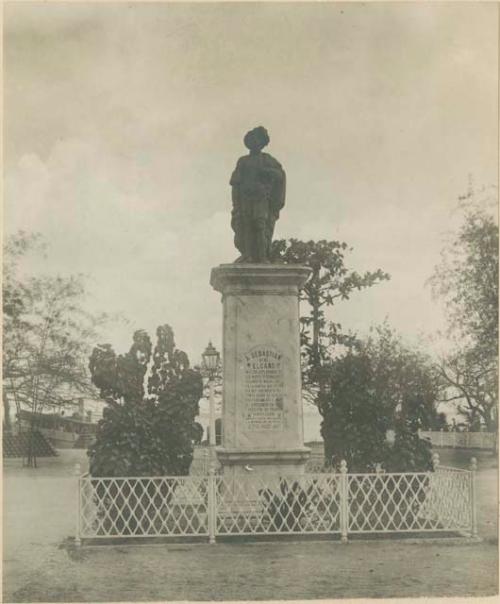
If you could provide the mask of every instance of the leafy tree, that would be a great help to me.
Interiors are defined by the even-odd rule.
[[[385,324],[374,329],[366,340],[357,342],[348,348],[346,353],[333,359],[328,368],[328,388],[321,390],[319,398],[319,410],[323,417],[321,430],[325,445],[325,458],[336,466],[344,458],[352,471],[373,471],[378,463],[387,470],[396,471],[426,470],[430,468],[431,458],[428,443],[418,438],[418,429],[428,429],[437,416],[436,405],[439,389],[439,378],[430,359],[420,351],[408,347],[396,333]],[[395,430],[395,441],[391,448],[386,439],[388,429]]]
[[[96,441],[89,449],[90,471],[93,476],[122,476],[183,475],[188,473],[193,456],[193,442],[199,439],[199,429],[195,419],[199,412],[199,400],[202,395],[203,385],[200,373],[191,369],[187,355],[175,347],[174,335],[170,326],[164,325],[157,328],[157,341],[153,351],[150,338],[144,330],[135,331],[133,343],[128,353],[117,356],[110,345],[97,346],[90,357],[90,369],[93,381],[107,405],[98,426]]]
[[[306,265],[312,269],[311,275],[300,294],[300,300],[307,304],[308,312],[300,317],[303,361],[303,386],[314,393],[319,383],[320,368],[330,356],[336,344],[353,342],[351,338],[341,333],[341,325],[327,320],[325,312],[326,308],[333,306],[337,300],[348,300],[354,291],[364,289],[389,278],[388,274],[379,269],[375,271],[362,274],[349,270],[345,265],[345,253],[351,250],[346,243],[325,240],[304,242],[296,239],[274,241],[272,248],[272,261]]]
[[[452,342],[452,351],[443,358],[439,369],[445,385],[443,400],[456,401],[460,413],[465,416],[470,424],[480,418],[490,431],[496,431],[498,399],[498,226],[492,211],[474,201],[474,193],[471,189],[462,199],[462,223],[442,252],[441,261],[430,280],[434,295],[443,299],[446,303],[448,323],[448,335]]]
[[[350,471],[373,471],[377,464],[383,462],[387,455],[386,432],[390,425],[390,413],[384,406],[384,401],[375,396],[373,385],[374,375],[370,358],[366,354],[349,350],[346,354],[334,360],[329,369],[332,389],[329,395],[321,394],[319,398],[319,409],[322,416],[321,431],[325,446],[325,458],[330,465],[338,466],[344,458]]]
[[[64,407],[81,396],[90,396],[94,393],[85,363],[92,343],[96,339],[99,326],[107,319],[104,315],[96,316],[84,310],[85,282],[81,275],[65,277],[45,275],[25,276],[20,269],[20,261],[29,253],[42,251],[44,243],[41,237],[21,232],[8,238],[4,247],[4,272],[3,307],[4,329],[3,364],[3,400],[7,405],[5,416],[10,417],[9,404],[13,399],[18,411],[25,409],[30,411],[30,444],[27,456],[28,465],[36,466],[33,435],[37,427],[37,415],[49,408]]]

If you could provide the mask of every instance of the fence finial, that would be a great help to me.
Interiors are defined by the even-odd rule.
[[[74,468],[74,472],[75,476],[80,476],[81,474],[81,464],[78,462],[76,462]]]
[[[471,471],[477,471],[477,459],[474,457],[472,457],[470,463],[470,467]]]
[[[345,473],[347,473],[347,462],[343,459],[340,464],[340,472],[344,474]]]
[[[438,469],[437,468],[440,464],[440,458],[438,453],[436,451],[432,456],[432,461],[434,470]]]

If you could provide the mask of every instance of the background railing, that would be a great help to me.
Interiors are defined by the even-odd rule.
[[[472,448],[492,450],[498,448],[497,438],[497,434],[489,432],[465,432],[425,431],[419,431],[420,438],[429,439],[432,445],[436,447],[467,448]]]
[[[213,469],[207,476],[99,478],[86,475],[78,476],[77,544],[82,539],[138,537],[208,537],[211,543],[218,536],[305,534],[338,534],[345,542],[349,534],[364,533],[456,533],[476,537],[475,492],[475,464],[470,471],[442,467],[435,456],[435,471],[418,473],[384,473],[348,474],[344,461],[338,473],[319,473],[288,476],[251,475],[237,478],[216,474]]]

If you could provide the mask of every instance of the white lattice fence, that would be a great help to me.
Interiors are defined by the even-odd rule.
[[[331,474],[307,474],[298,476],[286,477],[251,476],[235,480],[228,479],[223,476],[217,478],[216,503],[216,532],[220,535],[336,533],[340,531],[340,508],[339,475]]]
[[[340,534],[344,542],[350,534],[362,533],[455,532],[476,535],[474,482],[475,461],[471,471],[443,467],[435,457],[436,471],[423,473],[383,473],[349,474],[343,461],[340,473],[317,473],[283,477],[253,474],[232,479],[228,476],[218,475],[213,471],[207,476],[107,478],[98,478],[85,475],[78,478],[78,501],[77,538],[168,537],[208,536],[211,542],[218,536],[299,534]]]
[[[429,532],[472,531],[471,498],[471,473],[463,470],[450,471],[440,468],[435,472],[424,473],[358,474],[348,475],[349,518],[348,533]]]
[[[430,519],[444,530],[448,529],[467,532],[475,532],[473,514],[474,510],[473,493],[473,476],[471,472],[440,466],[430,476],[430,487],[423,511]]]
[[[143,537],[208,535],[208,477],[155,477],[95,478],[87,475],[80,478],[80,499],[79,504],[80,538]]]

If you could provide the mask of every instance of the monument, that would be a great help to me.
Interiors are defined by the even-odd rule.
[[[211,270],[211,285],[222,294],[223,314],[223,375],[222,446],[216,450],[225,475],[236,478],[250,473],[280,475],[302,473],[309,453],[303,442],[303,425],[300,360],[299,315],[299,290],[309,278],[310,270],[307,266],[271,263],[271,246],[275,223],[285,202],[286,175],[278,161],[261,150],[269,143],[268,132],[259,126],[247,133],[244,140],[250,154],[239,159],[231,178],[233,208],[231,224],[235,234],[235,244],[241,255],[234,263],[221,265]]]
[[[256,263],[270,263],[271,246],[275,223],[285,202],[286,176],[284,171],[278,161],[267,153],[262,153],[262,149],[269,143],[269,137],[267,131],[262,127],[258,127],[245,134],[244,143],[249,150],[249,154],[240,158],[231,176],[232,196],[233,207],[231,225],[235,234],[234,242],[241,255],[235,262]]]

